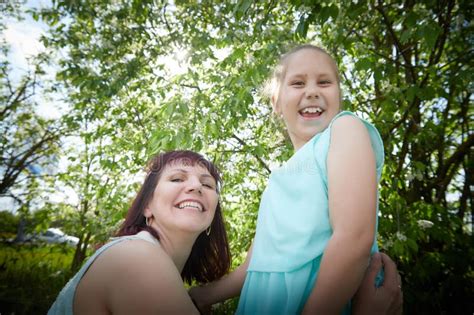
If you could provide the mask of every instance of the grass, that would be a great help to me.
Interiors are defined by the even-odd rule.
[[[28,244],[13,244],[0,242],[0,315],[46,314],[60,291],[73,274],[69,271],[74,252],[74,249],[63,245]],[[234,314],[237,307],[238,297],[213,306],[213,314]]]
[[[51,305],[59,292],[72,275],[69,269],[73,255],[73,249],[62,245],[26,244],[18,244],[0,243],[0,314],[4,315],[9,314],[46,314]]]

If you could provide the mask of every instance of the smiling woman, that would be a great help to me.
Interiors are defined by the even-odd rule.
[[[189,283],[194,280],[204,283],[218,279],[228,271],[230,264],[230,254],[219,201],[220,174],[215,166],[200,155],[190,151],[174,151],[155,156],[149,164],[145,181],[128,211],[127,216],[115,239],[98,250],[62,290],[48,314],[155,313],[198,314],[198,313],[183,285],[183,280]]]

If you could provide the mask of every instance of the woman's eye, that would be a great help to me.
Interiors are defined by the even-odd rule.
[[[172,177],[171,182],[181,182],[184,181],[180,178],[173,178]]]
[[[211,189],[215,189],[213,185],[212,184],[204,183],[203,182],[203,186],[204,186]]]

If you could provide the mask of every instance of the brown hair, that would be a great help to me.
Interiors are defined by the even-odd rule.
[[[286,64],[289,58],[295,53],[305,49],[311,49],[322,53],[326,55],[330,58],[333,63],[334,71],[335,71],[340,93],[342,98],[342,92],[340,88],[340,77],[338,68],[337,64],[332,56],[324,49],[314,45],[310,44],[304,44],[295,47],[287,52],[280,57],[279,61],[274,70],[270,79],[266,83],[264,89],[264,93],[267,97],[271,98],[274,94],[279,88],[281,82],[285,76],[287,68]]]
[[[127,213],[125,220],[116,235],[118,236],[133,235],[141,231],[147,231],[159,240],[159,233],[154,229],[146,225],[146,221],[143,212],[153,198],[153,193],[160,178],[162,172],[167,165],[178,162],[187,165],[198,165],[207,169],[216,182],[218,193],[222,182],[219,171],[214,165],[199,154],[191,151],[181,150],[168,152],[154,156],[148,164],[147,169],[147,174],[144,182]],[[220,202],[218,201],[214,217],[211,226],[211,232],[208,237],[203,231],[197,238],[193,246],[190,254],[181,274],[184,281],[190,283],[194,280],[201,282],[210,282],[219,278],[228,272],[231,260],[227,236],[223,219]]]

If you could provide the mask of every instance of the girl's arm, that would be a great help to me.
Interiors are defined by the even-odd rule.
[[[368,265],[371,247],[373,243],[375,231],[377,188],[375,156],[371,144],[368,132],[362,122],[355,117],[345,116],[339,118],[333,123],[331,141],[327,159],[328,178],[329,212],[333,233],[324,252],[317,280],[303,311],[307,314],[339,314],[357,290],[360,284]]]
[[[189,290],[189,293],[196,303],[200,310],[205,310],[214,304],[239,295],[242,289],[248,267],[252,253],[253,243],[248,252],[244,263],[242,264],[233,271],[220,279],[200,287],[194,287]]]

